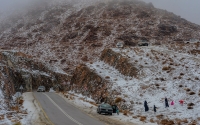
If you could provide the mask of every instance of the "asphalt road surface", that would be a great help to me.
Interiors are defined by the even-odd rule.
[[[96,119],[91,117],[85,113],[78,109],[72,105],[68,103],[61,97],[58,94],[49,92],[34,92],[35,97],[38,101],[48,117],[54,125],[106,125]]]

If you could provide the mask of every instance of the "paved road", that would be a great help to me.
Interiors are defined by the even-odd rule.
[[[68,103],[61,97],[57,94],[56,93],[44,92],[46,93],[38,92],[34,92],[34,95],[35,97],[39,102],[48,117],[54,125],[105,125],[105,124],[89,116],[83,112],[72,105]]]

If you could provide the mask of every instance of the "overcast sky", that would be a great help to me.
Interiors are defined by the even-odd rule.
[[[146,2],[152,2],[154,6],[154,7],[167,10],[168,11],[172,12],[177,15],[181,16],[181,17],[186,19],[187,20],[200,25],[200,0],[142,0]]]
[[[177,15],[181,16],[181,17],[186,19],[192,22],[200,25],[200,0],[144,0],[142,1],[148,2],[152,2],[155,7],[158,8],[164,9],[171,12],[175,13]],[[24,6],[22,5],[28,5],[26,4],[31,3],[37,1],[41,1],[39,0],[0,0],[0,11],[5,10],[9,10],[13,8],[14,6],[18,6],[21,5],[20,7]]]

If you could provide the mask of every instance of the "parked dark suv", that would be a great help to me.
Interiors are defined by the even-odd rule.
[[[43,86],[39,86],[37,90],[37,92],[45,92],[45,87]]]
[[[97,113],[100,113],[98,114],[104,113],[112,115],[113,111],[112,106],[106,103],[104,104],[100,104],[97,109]]]

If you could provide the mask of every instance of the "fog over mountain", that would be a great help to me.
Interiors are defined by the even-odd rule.
[[[185,0],[144,0],[142,1],[148,2],[152,2],[155,7],[163,9],[167,9],[166,10],[174,13],[181,16],[181,17],[186,19],[192,22],[200,25],[200,9],[198,6],[200,5],[200,1],[198,0],[191,0],[193,1]],[[32,5],[35,3],[40,2],[45,0],[0,0],[0,12],[7,10],[19,9],[27,7],[27,5]],[[69,0],[62,0],[65,1],[71,1]],[[93,0],[94,1],[96,0]]]
[[[199,14],[200,10],[199,6],[200,4],[200,0],[191,0],[193,1],[185,0],[144,0],[142,1],[148,2],[152,2],[155,7],[157,8],[166,9],[168,11],[175,13],[176,15],[180,15],[183,18],[187,19],[187,20],[197,24],[200,25],[200,12]]]

